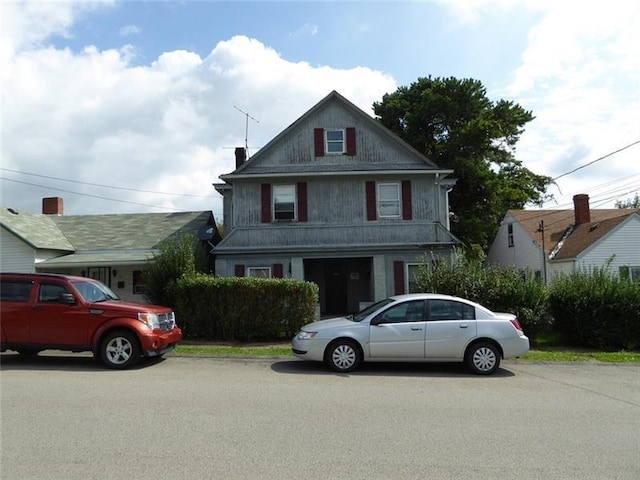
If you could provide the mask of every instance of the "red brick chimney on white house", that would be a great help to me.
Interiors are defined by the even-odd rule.
[[[590,208],[589,201],[589,196],[586,194],[578,194],[573,197],[574,206],[575,222],[575,226],[582,224],[591,222]]]
[[[54,215],[63,216],[63,199],[60,197],[51,197],[47,198],[42,198],[42,213],[46,215]]]

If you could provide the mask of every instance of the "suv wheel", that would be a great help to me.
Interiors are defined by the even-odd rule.
[[[136,335],[128,331],[122,330],[109,333],[103,340],[100,346],[99,356],[102,361],[108,368],[117,369],[124,369],[132,366],[140,360],[141,353],[141,349]]]

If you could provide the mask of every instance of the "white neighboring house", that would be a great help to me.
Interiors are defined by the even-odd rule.
[[[586,271],[594,267],[602,267],[611,259],[610,268],[611,273],[630,278],[635,281],[640,281],[640,209],[590,209],[588,194],[574,195],[574,210],[511,210],[507,212],[488,254],[487,263],[492,265],[513,266],[530,269],[543,278],[546,284],[560,273],[569,273],[579,270]]]

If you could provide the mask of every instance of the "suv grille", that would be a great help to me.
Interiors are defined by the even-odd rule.
[[[172,330],[175,326],[175,316],[173,312],[166,314],[168,313],[158,315],[159,327],[161,330],[166,331]]]

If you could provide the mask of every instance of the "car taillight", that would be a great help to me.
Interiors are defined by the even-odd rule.
[[[520,324],[518,319],[516,318],[512,319],[510,321],[516,329],[517,330],[521,332],[523,332],[523,329]]]

